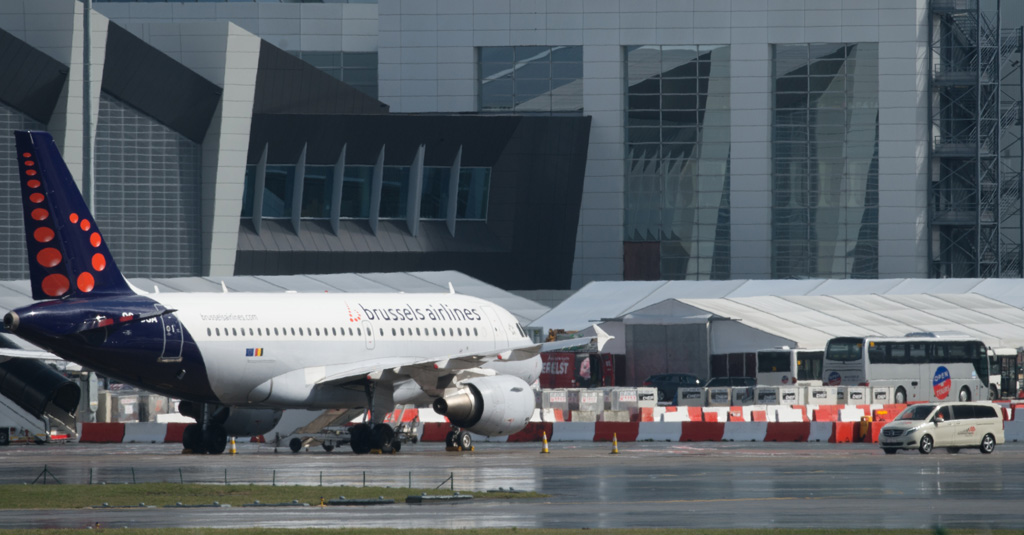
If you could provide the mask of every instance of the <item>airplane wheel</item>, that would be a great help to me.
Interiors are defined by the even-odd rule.
[[[373,427],[373,440],[374,448],[380,450],[384,453],[392,453],[392,444],[394,440],[394,432],[390,425],[386,424],[378,424]]]
[[[10,442],[8,429],[0,429],[0,446],[7,446]]]
[[[457,444],[459,448],[465,451],[469,451],[472,447],[472,437],[468,432],[462,431],[458,433],[456,440]]]
[[[221,454],[225,451],[227,443],[227,436],[224,428],[220,426],[215,426],[204,430],[202,434],[203,438],[203,444],[207,453],[214,454]]]
[[[298,437],[292,438],[289,442],[289,448],[293,453],[297,453],[301,450],[302,446],[302,442]]]
[[[351,442],[350,445],[353,452],[357,454],[367,454],[372,448],[371,439],[372,441],[371,430],[367,424],[357,424],[350,429]]]
[[[456,445],[457,432],[453,430],[448,432],[445,439],[445,443],[447,448],[455,447]]]
[[[202,439],[202,431],[198,424],[190,424],[184,429],[182,441],[184,448],[189,450],[193,453],[197,454],[201,454],[206,452]]]
[[[394,440],[391,445],[393,452],[396,453],[400,452],[402,446],[402,442],[399,440]]]
[[[333,451],[334,449],[334,445],[330,445],[325,443],[322,446],[325,451],[329,453]]]

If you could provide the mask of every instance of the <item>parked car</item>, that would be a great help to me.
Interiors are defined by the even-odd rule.
[[[928,454],[936,447],[945,447],[950,453],[957,453],[961,447],[978,447],[983,454],[992,453],[996,445],[1004,443],[1003,419],[1000,407],[990,402],[945,402],[918,404],[907,407],[895,420],[882,427],[878,441],[885,454],[894,454],[900,449],[916,448],[923,454]]]
[[[691,374],[673,373],[652,375],[645,380],[642,386],[657,388],[657,395],[658,401],[669,401],[674,399],[677,393],[677,389],[681,387],[701,387],[703,382],[696,376]]]
[[[732,376],[727,377],[715,377],[708,380],[705,386],[709,388],[716,387],[752,387],[756,386],[756,382],[755,378],[750,377]]]

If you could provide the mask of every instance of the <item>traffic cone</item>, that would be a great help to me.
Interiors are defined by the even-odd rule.
[[[546,435],[546,431],[542,431],[542,439],[543,447],[541,453],[545,454],[549,453],[548,443]]]
[[[613,448],[611,452],[609,453],[613,454],[617,454],[619,453],[617,441],[617,433],[613,433]]]
[[[230,454],[233,455],[237,454],[236,444],[235,441],[235,437],[231,437],[230,448]]]

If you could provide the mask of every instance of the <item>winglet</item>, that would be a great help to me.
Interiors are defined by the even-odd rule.
[[[449,281],[448,286],[449,284],[449,290],[450,294],[454,294],[456,293],[454,289],[453,284]]]
[[[35,300],[96,295],[135,294],[117,267],[96,224],[50,134],[43,132],[16,131],[15,133],[32,294]]]

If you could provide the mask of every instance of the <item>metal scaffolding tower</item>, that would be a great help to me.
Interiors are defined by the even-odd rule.
[[[930,277],[1024,277],[1024,212],[1021,182],[1022,123],[1021,118],[1021,29],[1003,31],[1000,27],[1000,0],[931,0],[929,34],[931,68],[929,109],[932,138],[929,172],[929,243]]]

